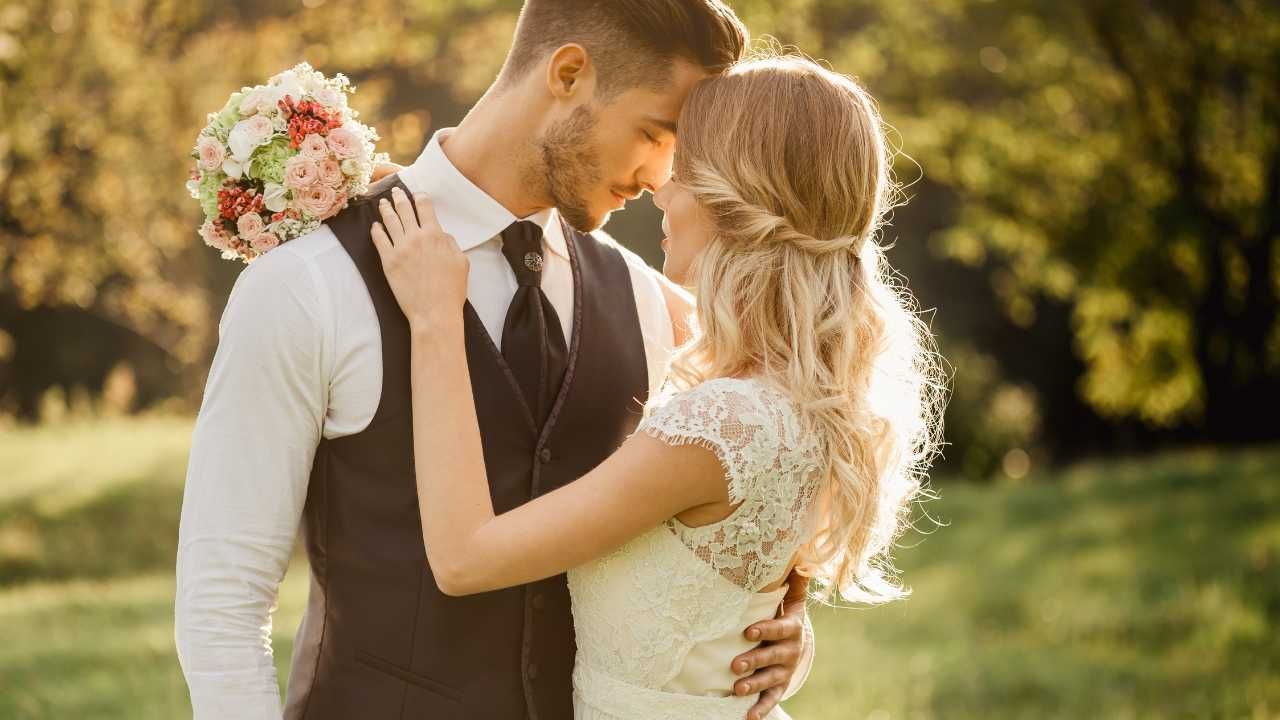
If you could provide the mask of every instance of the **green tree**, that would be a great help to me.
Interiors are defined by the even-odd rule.
[[[34,395],[50,382],[99,382],[117,355],[141,341],[159,352],[179,374],[175,389],[198,399],[201,376],[213,346],[217,313],[236,268],[202,247],[195,233],[200,211],[182,189],[191,165],[187,154],[208,112],[219,108],[229,94],[307,58],[324,72],[347,72],[361,87],[354,104],[382,131],[383,149],[402,159],[416,152],[432,123],[431,107],[449,121],[496,73],[520,3],[466,1],[327,3],[322,0],[206,3],[169,0],[72,1],[16,0],[0,6],[0,411],[16,405],[28,415],[35,408]],[[120,332],[82,334],[86,317]],[[4,371],[18,357],[20,371]]]
[[[1280,6],[1252,1],[1050,3],[1037,0],[907,0],[893,3],[843,0],[814,4],[819,53],[869,84],[900,132],[903,147],[924,169],[923,193],[942,192],[955,210],[948,226],[933,236],[934,249],[959,262],[983,268],[1011,320],[1024,327],[1035,324],[1039,299],[1068,303],[1072,310],[1075,347],[1086,367],[1078,389],[1099,412],[1114,418],[1134,417],[1154,426],[1195,425],[1224,440],[1276,437],[1278,424],[1266,420],[1260,397],[1280,397],[1280,327],[1277,323],[1278,268],[1275,248],[1280,239]]]

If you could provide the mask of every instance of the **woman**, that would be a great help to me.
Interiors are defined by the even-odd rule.
[[[936,444],[939,386],[926,331],[911,311],[906,293],[892,283],[875,236],[895,192],[880,120],[871,97],[851,80],[798,57],[746,61],[693,90],[682,113],[674,177],[654,197],[665,216],[666,275],[695,289],[697,330],[674,360],[669,385],[650,405],[638,431],[602,465],[573,483],[495,518],[490,499],[463,340],[462,306],[467,295],[467,260],[435,222],[428,198],[387,208],[372,232],[389,281],[411,326],[415,452],[434,461],[417,465],[424,540],[433,574],[444,593],[462,595],[527,583],[568,571],[578,645],[575,673],[575,715],[582,720],[741,718],[754,699],[724,696],[728,663],[742,648],[741,629],[775,613],[792,567],[817,581],[819,595],[880,603],[906,594],[892,577],[888,554]]]

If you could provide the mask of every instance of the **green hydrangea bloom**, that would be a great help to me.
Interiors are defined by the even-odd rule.
[[[276,137],[272,142],[255,150],[247,174],[252,178],[267,183],[283,184],[284,180],[286,162],[294,152],[290,146],[288,138],[284,137]]]
[[[203,173],[198,188],[199,202],[207,218],[215,218],[218,214],[218,192],[221,188],[221,181],[222,175],[220,171],[211,171]]]

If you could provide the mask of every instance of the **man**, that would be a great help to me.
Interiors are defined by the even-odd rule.
[[[283,716],[292,720],[355,718],[570,718],[574,640],[564,576],[503,591],[456,599],[439,594],[425,559],[416,496],[412,456],[407,330],[369,239],[368,203],[356,203],[320,229],[266,254],[243,272],[228,302],[192,448],[179,541],[176,638],[197,719],[278,718],[282,715],[270,645],[270,615],[299,525],[304,532],[312,578],[309,604],[297,637]],[[457,128],[438,131],[415,162],[370,190],[373,196],[399,189],[431,195],[439,220],[470,257],[468,351],[495,509],[504,512],[576,477],[607,457],[636,426],[642,401],[660,385],[676,336],[661,277],[616,244],[588,235],[630,199],[665,182],[670,174],[679,109],[692,84],[741,57],[746,29],[720,0],[527,0],[501,76]],[[765,716],[809,657],[801,601],[780,618],[748,629],[748,638],[775,641],[734,660],[738,694],[762,693],[752,716]]]

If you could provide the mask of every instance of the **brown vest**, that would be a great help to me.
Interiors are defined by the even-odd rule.
[[[359,269],[375,308],[381,332],[383,379],[380,404],[368,428],[358,434],[321,442],[316,453],[302,522],[312,578],[308,607],[297,635],[284,715],[287,720],[493,719],[567,720],[572,717],[571,678],[575,649],[569,594],[563,575],[524,586],[460,598],[444,596],[435,584],[424,551],[414,473],[410,394],[410,349],[407,323],[386,280],[369,232],[377,217],[376,201],[401,182],[393,175],[328,223]],[[466,347],[494,511],[502,513],[582,476],[599,464],[634,431],[649,389],[644,348],[629,272],[619,251],[565,225],[575,291],[568,367],[561,392],[545,426],[537,428],[508,368],[469,302],[466,306]]]

